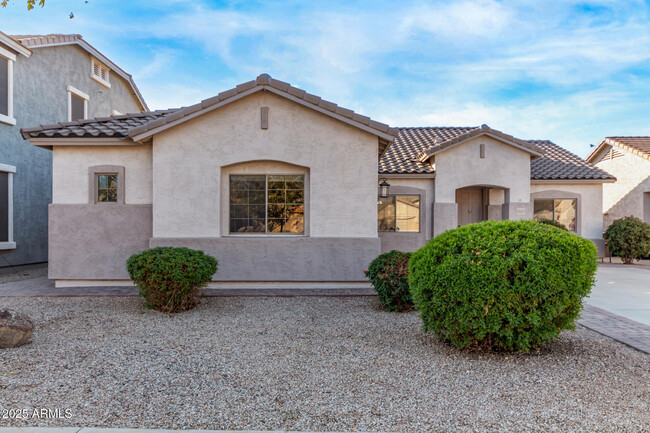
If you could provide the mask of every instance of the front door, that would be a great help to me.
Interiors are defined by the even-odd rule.
[[[483,215],[483,192],[482,188],[464,188],[456,190],[456,202],[458,206],[458,226],[461,226],[473,223],[481,222],[485,219]]]

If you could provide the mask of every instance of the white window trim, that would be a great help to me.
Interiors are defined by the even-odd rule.
[[[84,100],[84,119],[88,119],[88,105],[89,95],[72,86],[67,85],[68,105],[68,110],[67,121],[71,121],[72,114],[71,105],[71,98],[73,94],[79,97]]]
[[[111,85],[109,81],[110,73],[110,68],[106,67],[105,65],[94,58],[91,58],[91,75],[90,73],[91,78],[99,83],[104,86],[110,89]],[[103,69],[106,71],[106,80],[102,79],[101,76],[94,75],[95,64],[99,65],[100,71]]]
[[[0,56],[4,57],[7,60],[8,68],[8,115],[0,114],[0,122],[10,125],[16,125],[16,119],[14,118],[13,105],[13,64],[16,60],[16,56],[12,53],[0,47]]]
[[[0,242],[0,250],[16,249],[16,244],[13,237],[14,233],[13,208],[13,176],[16,171],[16,167],[14,166],[3,164],[0,163],[0,172],[4,172],[8,173],[8,241],[4,242]]]

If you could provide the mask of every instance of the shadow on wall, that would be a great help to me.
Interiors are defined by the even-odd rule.
[[[650,223],[650,175],[637,185],[605,212],[603,220],[603,230],[606,230],[613,221],[630,215],[638,217],[646,222]]]

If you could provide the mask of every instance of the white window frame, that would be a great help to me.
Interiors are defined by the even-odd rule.
[[[7,180],[8,194],[8,241],[0,242],[0,250],[16,249],[16,244],[13,237],[14,236],[13,205],[13,176],[16,171],[16,167],[14,166],[3,164],[0,163],[0,172],[4,172],[8,173],[8,182]]]
[[[107,88],[112,88],[109,80],[110,74],[110,68],[109,68],[95,58],[91,58],[91,78]],[[95,69],[96,65],[99,69],[99,75],[95,74]],[[105,73],[105,79],[101,77],[102,72]]]
[[[80,98],[84,100],[84,119],[88,119],[88,107],[89,95],[72,86],[67,86],[68,107],[68,111],[67,120],[71,122],[72,112],[71,103],[72,103],[71,99],[73,94]]]
[[[16,55],[5,49],[0,46],[0,55],[7,60],[8,68],[7,74],[8,76],[8,115],[0,114],[0,122],[10,125],[16,125],[16,119],[14,118],[13,105],[13,65],[16,60]]]

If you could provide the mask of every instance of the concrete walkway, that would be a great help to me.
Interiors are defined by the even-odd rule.
[[[641,265],[601,264],[597,270],[596,283],[590,296],[586,301],[587,304],[646,325],[650,326],[650,267]]]

